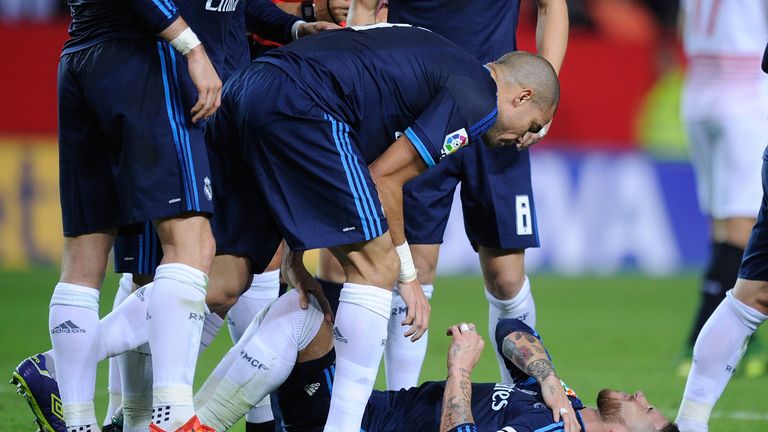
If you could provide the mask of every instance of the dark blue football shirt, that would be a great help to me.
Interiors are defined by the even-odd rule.
[[[516,36],[520,5],[520,0],[389,0],[388,19],[389,23],[404,23],[429,29],[447,38],[473,55],[483,63],[494,61],[506,53],[517,49]]]
[[[65,43],[63,54],[87,48],[105,40],[127,38],[156,38],[156,34],[163,30],[181,15],[197,35],[205,47],[210,59],[224,80],[236,70],[248,63],[248,48],[245,34],[247,30],[286,44],[291,40],[291,27],[298,19],[281,11],[269,0],[148,0],[69,0],[72,21],[69,28],[70,39]]]
[[[349,125],[356,132],[359,149],[366,163],[371,163],[379,156],[403,133],[409,138],[428,166],[432,166],[442,158],[479,138],[496,121],[496,85],[487,68],[456,45],[430,31],[410,26],[375,25],[323,32],[300,40],[266,54],[255,61],[269,63],[284,71],[296,84],[298,97],[309,97],[327,113]],[[233,80],[248,80],[248,70],[235,76]]]
[[[553,422],[552,411],[545,405],[537,381],[507,361],[507,368],[515,379],[515,384],[496,384],[490,383],[472,384],[472,413],[478,431],[530,432],[539,431],[556,431],[562,429],[562,423]],[[438,430],[440,421],[445,382],[427,382],[418,387],[397,392],[374,392],[370,399],[363,423],[362,429],[368,432],[403,431],[427,431]],[[531,334],[540,339],[536,332],[520,320],[512,319],[499,320],[496,336],[498,346],[502,347],[504,337],[513,332],[522,332]],[[583,404],[573,391],[564,386],[575,411],[585,408]],[[584,426],[579,414],[579,420],[583,430]]]

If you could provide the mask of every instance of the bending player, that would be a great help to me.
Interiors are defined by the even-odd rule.
[[[539,246],[529,152],[526,147],[545,136],[546,126],[537,133],[529,133],[521,139],[518,148],[490,148],[480,145],[465,149],[407,184],[404,190],[405,231],[420,282],[428,299],[432,293],[439,252],[457,185],[461,182],[461,197],[466,235],[478,255],[485,283],[485,296],[488,302],[488,333],[493,334],[500,318],[520,318],[535,329],[536,311],[530,283],[524,268],[524,249]],[[403,23],[430,29],[453,42],[483,63],[493,61],[503,54],[518,49],[516,35],[521,0],[480,0],[466,1],[444,0],[389,0],[387,20],[391,23]],[[387,388],[395,390],[416,385],[427,346],[427,335],[414,343],[400,336],[407,308],[395,289],[389,329],[389,340],[384,353]],[[537,0],[538,12],[536,39],[537,52],[551,63],[555,71],[559,71],[566,51],[568,32],[568,12],[565,0]],[[344,274],[328,252],[322,250],[318,278],[327,290],[340,289]],[[373,24],[377,18],[377,0],[355,0],[350,9],[351,25]],[[497,357],[503,382],[508,380],[502,358]]]
[[[483,341],[472,324],[458,324],[448,329],[452,342],[448,352],[448,381],[425,383],[418,387],[399,391],[373,392],[367,403],[361,429],[368,432],[387,431],[515,431],[552,430],[602,432],[677,431],[675,427],[638,392],[632,395],[604,389],[598,396],[596,409],[585,407],[575,394],[557,377],[549,355],[536,332],[519,319],[503,319],[499,323],[495,337],[513,382],[509,384],[476,384],[469,379],[483,349]],[[199,417],[220,431],[227,430],[254,404],[276,388],[287,432],[321,430],[325,421],[334,384],[333,327],[325,321],[318,302],[312,297],[306,311],[297,307],[298,293],[291,291],[276,301],[253,322],[238,344],[229,351],[197,394],[195,400]]]
[[[752,229],[734,288],[726,293],[726,297],[715,310],[704,325],[696,340],[693,353],[694,359],[687,381],[677,420],[683,432],[706,432],[713,407],[722,394],[744,353],[745,346],[751,336],[762,323],[768,320],[768,147],[763,151],[762,178],[763,197],[756,223]],[[763,72],[768,73],[768,46],[766,46],[762,63]]]
[[[556,73],[545,59],[526,53],[512,53],[484,66],[449,42],[431,32],[408,26],[382,26],[337,30],[298,41],[264,55],[228,81],[221,111],[208,125],[209,146],[229,156],[231,175],[242,175],[228,185],[248,192],[250,198],[216,207],[217,219],[228,222],[231,236],[217,236],[217,249],[249,257],[253,263],[268,262],[281,238],[287,241],[283,272],[286,281],[303,291],[319,288],[303,266],[301,256],[306,249],[330,247],[343,265],[347,281],[341,293],[335,332],[339,358],[336,385],[326,431],[358,430],[386,342],[392,287],[398,279],[398,258],[392,243],[403,246],[402,187],[409,180],[452,153],[484,136],[487,146],[515,145],[527,132],[537,131],[551,119],[560,97]],[[417,340],[428,327],[429,306],[411,268],[400,266],[400,291],[408,306],[412,327],[407,334]],[[281,101],[266,105],[263,100]]]

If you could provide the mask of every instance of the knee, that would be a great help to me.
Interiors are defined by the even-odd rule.
[[[521,290],[527,280],[524,272],[511,269],[507,269],[507,270],[495,273],[486,278],[486,289],[496,298],[502,300],[508,300],[516,297]]]
[[[227,313],[235,304],[238,300],[242,291],[242,288],[237,288],[233,285],[217,284],[209,284],[205,300],[207,305],[211,312],[223,315]]]
[[[436,272],[436,262],[434,262],[430,259],[414,251],[413,256],[415,266],[418,272],[418,279],[421,285],[429,285],[433,284],[435,278]]]
[[[235,276],[224,276],[219,273],[215,275],[211,279],[208,286],[206,296],[206,304],[211,312],[224,316],[237,302],[239,298],[249,285],[250,281],[244,281],[240,278]]]

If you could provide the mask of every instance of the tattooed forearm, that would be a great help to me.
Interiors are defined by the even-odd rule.
[[[551,375],[554,375],[554,370],[551,363],[545,359],[539,359],[531,362],[526,369],[526,373],[531,376],[537,379],[537,381],[542,382],[543,380]]]
[[[448,431],[459,425],[474,422],[471,411],[471,398],[472,394],[471,379],[471,374],[469,370],[462,368],[455,373],[450,374],[446,383],[442,412],[440,431],[443,432]]]
[[[551,375],[555,374],[554,369],[542,344],[536,337],[528,333],[522,332],[514,332],[509,335],[503,340],[502,351],[505,357],[509,359],[514,365],[531,376],[535,378],[540,382]]]

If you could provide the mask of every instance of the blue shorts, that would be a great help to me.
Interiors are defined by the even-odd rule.
[[[99,43],[86,49],[63,55],[58,68],[58,95],[60,170],[60,188],[64,236],[72,236],[190,213],[213,213],[210,177],[202,126],[191,123],[190,110],[196,101],[197,92],[187,73],[186,61],[165,42],[140,39],[116,39]]]
[[[216,254],[242,256],[249,258],[250,272],[255,274],[262,273],[270,263],[283,237],[255,180],[243,158],[234,146],[228,144],[235,144],[236,136],[228,135],[233,129],[214,127],[215,121],[211,121],[208,130],[210,135],[208,153],[209,162],[211,167],[214,198],[214,215],[211,219],[211,225],[216,244]]]
[[[163,256],[162,246],[151,222],[144,222],[120,228],[114,243],[113,252],[115,273],[124,273],[153,275]]]
[[[763,196],[757,220],[751,232],[743,257],[738,277],[743,279],[761,281],[768,281],[768,147],[763,154],[762,179]]]
[[[356,133],[349,126],[327,114],[282,71],[271,65],[257,62],[251,64],[247,81],[232,77],[225,86],[221,107],[208,126],[209,145],[212,152],[221,152],[224,160],[243,159],[244,165],[215,175],[226,176],[221,183],[213,186],[217,194],[223,190],[229,195],[216,200],[216,216],[212,220],[218,248],[233,252],[238,245],[254,245],[268,263],[275,251],[272,247],[275,226],[293,250],[304,250],[338,246],[367,241],[384,234],[388,228],[375,188],[366,164],[360,153]],[[236,235],[219,235],[222,224]],[[225,216],[219,215],[219,206],[224,208]]]
[[[479,245],[498,249],[522,249],[539,246],[539,241],[531,180],[530,158],[528,150],[519,151],[513,148],[489,148],[480,141],[462,149],[411,181],[404,187],[404,209],[406,236],[410,244],[442,244],[456,186],[461,181],[461,196],[466,234],[475,250]]]

